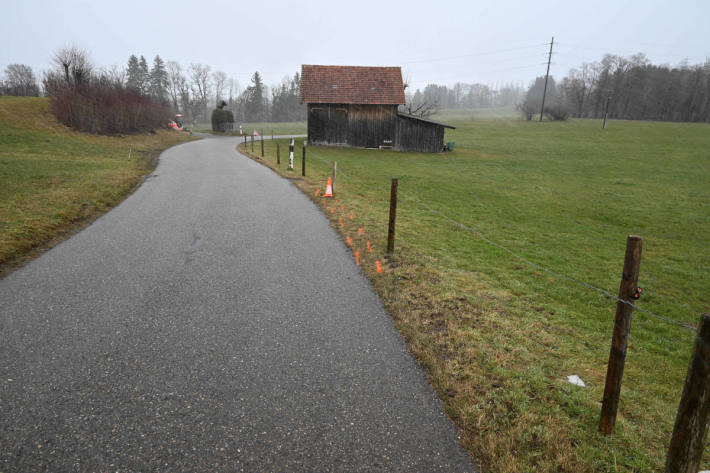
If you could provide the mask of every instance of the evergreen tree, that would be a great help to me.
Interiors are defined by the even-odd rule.
[[[140,93],[146,95],[149,93],[149,84],[150,74],[147,62],[144,56],[141,55],[139,62],[140,87],[139,88]]]
[[[260,121],[265,118],[264,113],[264,85],[260,75],[257,70],[254,74],[251,79],[252,84],[246,89],[245,94],[246,103],[245,104],[245,119],[248,121]]]
[[[150,73],[150,95],[157,100],[161,102],[166,101],[167,94],[168,78],[164,62],[159,55],[156,55],[152,69]]]
[[[141,78],[141,74],[139,62],[137,57],[132,54],[129,58],[128,63],[126,84],[127,88],[132,89],[136,91],[140,91],[142,82]]]

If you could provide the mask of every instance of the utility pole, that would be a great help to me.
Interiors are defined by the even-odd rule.
[[[607,99],[605,108],[603,124],[603,129],[605,129],[607,124],[607,119],[609,106],[611,98],[610,95]]]
[[[545,102],[546,96],[546,91],[548,82],[551,59],[554,41],[554,37],[552,37],[549,53],[545,81],[544,89],[539,121],[542,122]]]

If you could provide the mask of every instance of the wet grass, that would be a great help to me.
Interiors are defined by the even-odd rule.
[[[485,241],[480,235],[551,271],[617,293],[627,234],[638,234],[645,239],[640,281],[645,293],[640,305],[653,312],[692,326],[710,306],[706,274],[710,261],[706,238],[710,231],[710,129],[709,125],[611,121],[606,131],[597,121],[575,120],[558,124],[499,119],[490,120],[459,118],[455,132],[447,131],[446,141],[456,141],[454,153],[418,154],[342,148],[308,147],[306,179],[300,178],[302,141],[298,140],[294,171],[286,170],[288,143],[281,140],[281,166],[275,163],[275,143],[266,142],[266,158],[259,160],[294,180],[323,209],[352,248],[444,402],[447,413],[461,429],[463,442],[486,471],[642,472],[662,470],[694,337],[692,331],[637,312],[634,316],[616,432],[608,437],[598,433],[598,421],[616,303],[596,292],[534,266]],[[400,202],[398,209],[396,251],[390,260],[384,254],[391,177],[399,177]],[[336,201],[319,197],[335,160],[338,164]],[[587,384],[586,389],[571,385],[565,377],[577,373]],[[376,260],[385,266],[385,273],[376,273]]]

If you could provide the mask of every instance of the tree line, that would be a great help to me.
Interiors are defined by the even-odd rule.
[[[608,103],[608,117],[620,119],[695,122],[710,122],[710,59],[703,64],[692,65],[685,61],[676,66],[651,64],[645,55],[641,53],[627,57],[608,54],[599,62],[585,63],[578,69],[572,69],[559,83],[550,76],[547,87],[545,113],[549,118],[560,119],[569,115],[580,118],[600,118],[604,116]],[[525,118],[530,119],[541,111],[545,77],[538,77],[530,87],[519,107]]]
[[[430,115],[440,109],[470,109],[515,106],[525,97],[525,88],[519,85],[507,84],[498,89],[494,89],[487,85],[476,83],[470,84],[459,82],[450,88],[445,85],[429,84],[423,90],[417,89],[413,94],[406,89],[410,88],[405,84],[406,96],[405,112],[417,115],[425,116]]]
[[[609,118],[675,121],[710,121],[710,59],[703,64],[690,65],[686,61],[674,67],[651,64],[643,53],[627,57],[607,54],[601,61],[583,64],[577,69],[572,69],[560,82],[550,77],[547,84],[545,114],[552,119],[564,119],[569,116],[584,118],[601,118],[608,106]],[[182,113],[189,124],[210,122],[211,110],[224,101],[237,122],[282,121],[305,120],[306,106],[300,103],[300,78],[298,73],[284,78],[280,84],[267,87],[258,71],[252,75],[248,86],[242,91],[237,81],[221,71],[213,71],[209,65],[194,63],[185,68],[175,61],[164,61],[158,54],[150,66],[144,56],[130,55],[125,68],[119,67],[97,70],[92,65],[88,68],[86,82],[123,90],[172,108],[172,113]],[[478,83],[457,83],[453,86],[429,84],[422,90],[406,90],[407,103],[402,111],[419,115],[429,115],[440,109],[468,109],[517,106],[525,118],[531,119],[541,111],[545,77],[538,77],[527,90],[522,86],[510,84],[497,89]],[[6,67],[4,76],[0,82],[0,93],[6,95],[38,95],[57,91],[57,70],[67,84],[69,75],[55,56],[55,69],[44,73],[41,84],[30,67],[22,64],[12,64]],[[77,57],[83,56],[88,66],[88,55],[80,51]]]

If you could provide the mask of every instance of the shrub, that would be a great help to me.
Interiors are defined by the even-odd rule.
[[[557,104],[549,106],[544,108],[544,113],[547,118],[552,121],[566,121],[569,117],[569,112],[563,105]]]
[[[229,127],[231,131],[231,124],[235,122],[233,114],[231,110],[226,110],[220,107],[213,110],[211,118],[212,128],[213,131],[222,132],[227,131],[226,128]]]
[[[49,73],[44,78],[45,89],[50,98],[51,110],[60,122],[72,128],[85,132],[109,135],[142,133],[166,126],[171,113],[169,107],[137,92],[126,88],[121,84],[110,81],[103,77],[91,77],[87,80],[77,81],[68,81],[59,74]]]

